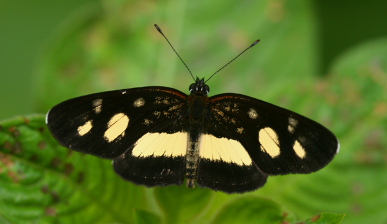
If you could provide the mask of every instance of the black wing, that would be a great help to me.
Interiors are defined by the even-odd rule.
[[[339,150],[339,142],[333,133],[320,124],[310,119],[296,113],[269,103],[246,96],[237,94],[222,94],[210,98],[213,105],[213,107],[224,113],[223,117],[218,114],[214,111],[215,117],[230,134],[234,138],[238,139],[247,150],[249,154],[258,168],[265,173],[271,175],[277,175],[293,173],[310,173],[321,169],[331,161]]]
[[[228,139],[224,142],[236,142],[244,147],[236,145],[233,149],[242,153],[241,147],[246,150],[252,162],[253,166],[249,164],[249,158],[238,155],[225,155],[226,159],[210,160],[211,156],[207,156],[205,160],[201,157],[199,167],[198,180],[199,184],[230,192],[240,192],[252,190],[262,186],[265,182],[268,175],[279,175],[293,173],[310,173],[321,169],[331,161],[340,148],[337,138],[327,129],[321,125],[307,118],[296,113],[257,99],[237,94],[221,94],[210,98],[211,104],[208,124],[210,124],[206,131],[210,136],[217,137],[214,139]],[[210,172],[220,164],[227,168],[224,172]]]
[[[174,89],[162,87],[145,87],[98,93],[71,99],[57,105],[48,112],[46,122],[53,136],[64,146],[74,150],[109,159],[114,159],[114,167],[117,173],[123,177],[136,183],[149,186],[173,184],[181,184],[184,179],[184,158],[187,144],[170,146],[164,139],[184,141],[184,131],[181,117],[183,112],[187,95]],[[149,150],[145,152],[139,152],[140,148]],[[145,143],[152,147],[146,147]],[[164,149],[168,152],[160,152]]]

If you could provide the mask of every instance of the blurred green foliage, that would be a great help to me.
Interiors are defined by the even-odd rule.
[[[152,85],[168,86],[187,92],[191,79],[186,70],[152,25],[159,24],[196,76],[207,77],[259,37],[262,41],[210,81],[211,95],[226,92],[238,92],[289,108],[325,124],[340,138],[341,152],[326,168],[313,174],[272,177],[262,189],[242,195],[229,195],[204,189],[188,189],[183,186],[147,189],[124,181],[115,175],[109,161],[73,152],[59,146],[50,136],[44,124],[44,116],[31,116],[9,120],[0,124],[0,223],[160,223],[258,223],[280,223],[304,220],[308,223],[340,223],[346,213],[343,223],[387,223],[387,166],[387,35],[386,18],[378,15],[387,11],[387,3],[354,1],[350,5],[335,1],[305,1],[273,0],[236,2],[227,0],[218,3],[207,1],[172,1],[166,2],[117,0],[111,1],[56,1],[40,0],[35,3],[20,0],[0,2],[0,53],[0,86],[2,90],[0,119],[9,118],[20,114],[43,113],[56,104],[66,99],[93,92]]]

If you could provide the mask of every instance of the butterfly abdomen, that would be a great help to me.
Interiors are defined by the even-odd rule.
[[[186,173],[187,187],[192,188],[194,188],[197,177],[197,172],[199,161],[199,146],[200,134],[201,133],[196,130],[190,130],[188,138],[187,148],[186,161]]]

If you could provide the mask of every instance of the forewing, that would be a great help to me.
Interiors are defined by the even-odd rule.
[[[270,175],[276,175],[292,173],[308,173],[316,171],[328,164],[339,150],[339,144],[337,138],[327,129],[321,125],[303,116],[296,113],[279,107],[266,102],[242,95],[236,94],[222,94],[211,97],[211,110],[209,118],[211,124],[215,124],[219,127],[208,129],[211,134],[218,137],[222,137],[235,140],[241,143],[258,169],[264,173]]]
[[[130,89],[113,91],[93,94],[68,100],[57,105],[48,112],[46,120],[49,129],[54,137],[63,145],[71,149],[105,158],[113,159],[119,156],[129,149],[144,135],[149,132],[162,132],[174,133],[182,130],[182,126],[178,119],[181,113],[187,95],[174,89],[162,87],[144,87]]]

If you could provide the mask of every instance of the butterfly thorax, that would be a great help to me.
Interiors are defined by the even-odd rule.
[[[209,103],[209,98],[206,96],[200,96],[190,95],[187,100],[187,107],[190,125],[193,125],[198,124],[200,127],[203,123],[205,118],[205,116],[208,112]]]

